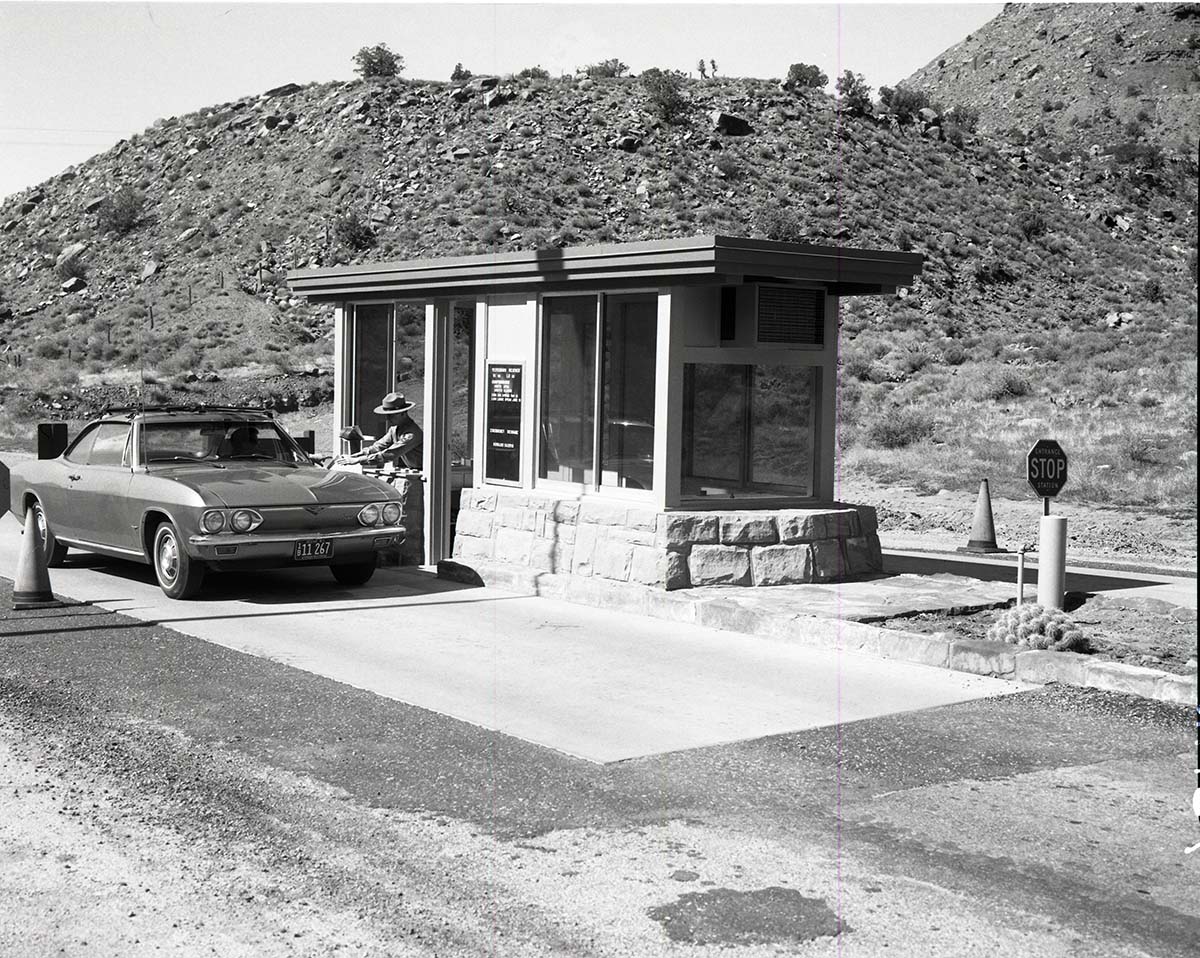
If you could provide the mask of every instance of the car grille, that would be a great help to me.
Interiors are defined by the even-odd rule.
[[[299,506],[257,508],[264,521],[257,531],[261,532],[298,531],[326,531],[361,528],[356,516],[364,503],[343,505],[330,505],[319,508],[315,506],[307,508]]]

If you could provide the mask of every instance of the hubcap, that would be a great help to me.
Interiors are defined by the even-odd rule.
[[[166,532],[160,537],[157,555],[159,573],[163,580],[172,584],[178,575],[178,556],[177,545],[174,537],[170,532]]]
[[[34,509],[36,526],[43,550],[45,550],[47,543],[47,525],[44,513],[39,506],[35,506]]]

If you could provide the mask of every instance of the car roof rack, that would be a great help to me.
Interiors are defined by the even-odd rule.
[[[224,413],[230,412],[261,415],[274,419],[273,410],[262,407],[255,407],[197,403],[190,404],[173,404],[155,405],[151,404],[107,405],[101,409],[100,416],[115,414],[168,413],[176,412],[207,413],[211,412]]]

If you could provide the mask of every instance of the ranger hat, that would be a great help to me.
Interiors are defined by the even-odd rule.
[[[379,415],[394,415],[406,413],[417,405],[413,402],[407,402],[401,393],[392,392],[386,395],[380,405],[374,408],[374,412]]]

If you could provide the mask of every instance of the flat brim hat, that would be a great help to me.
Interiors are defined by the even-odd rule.
[[[395,415],[405,413],[414,408],[416,404],[413,402],[407,402],[402,394],[393,392],[386,395],[379,406],[375,407],[374,412],[379,415]]]

